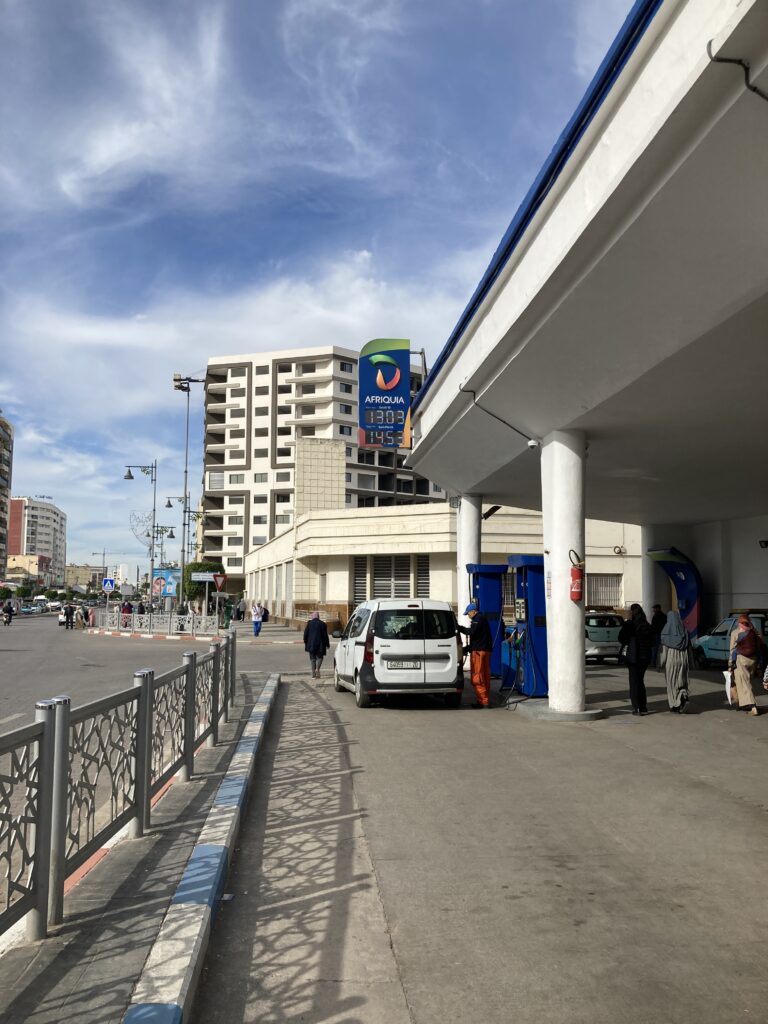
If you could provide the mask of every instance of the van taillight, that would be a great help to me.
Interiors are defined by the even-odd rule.
[[[367,663],[372,665],[374,662],[374,638],[373,629],[369,628],[366,637],[364,652],[364,661]]]

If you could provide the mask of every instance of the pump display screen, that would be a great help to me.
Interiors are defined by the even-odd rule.
[[[404,447],[404,434],[403,430],[372,430],[366,429],[364,432],[364,445],[375,445],[391,447]]]
[[[366,426],[371,425],[376,426],[385,425],[389,426],[394,425],[403,426],[405,423],[406,413],[404,409],[400,408],[396,409],[386,407],[384,408],[366,408],[364,411],[364,422]]]

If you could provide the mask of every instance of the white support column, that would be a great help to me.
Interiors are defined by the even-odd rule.
[[[545,580],[546,594],[549,689],[549,712],[580,718],[585,711],[584,603],[570,600],[571,551],[576,552],[583,560],[585,548],[585,512],[584,499],[586,443],[584,433],[577,431],[555,431],[543,440],[541,460]]]
[[[462,495],[457,513],[457,609],[460,622],[466,624],[466,618],[463,614],[464,609],[471,598],[469,579],[465,565],[481,563],[481,521],[482,497],[471,495]]]
[[[654,529],[652,525],[641,525],[642,591],[641,604],[649,620],[651,616],[651,609],[657,598],[656,574],[657,570],[656,565],[647,555],[647,550],[654,550]]]

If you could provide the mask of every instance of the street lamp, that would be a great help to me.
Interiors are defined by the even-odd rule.
[[[157,484],[157,458],[150,465],[126,465],[126,473],[123,479],[130,480],[134,479],[131,469],[138,468],[144,475],[149,476],[153,487],[153,499],[151,532],[150,555],[149,606],[149,629],[151,633],[152,621],[152,584],[154,575],[155,555],[155,539]]]
[[[190,397],[191,383],[205,383],[205,378],[196,378],[178,373],[173,373],[173,388],[186,394],[185,458],[184,467],[182,533],[181,556],[181,577],[179,597],[179,604],[183,603],[184,589],[184,573],[186,553],[186,533],[188,528],[189,510],[188,469],[189,425]]]

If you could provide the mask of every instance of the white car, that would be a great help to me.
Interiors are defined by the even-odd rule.
[[[624,621],[620,615],[614,613],[587,611],[585,615],[585,658],[594,658],[600,663],[606,658],[619,658],[621,646],[618,640],[619,633]]]
[[[369,707],[373,698],[384,695],[415,694],[442,694],[448,707],[460,706],[464,684],[462,647],[453,610],[448,603],[425,599],[390,599],[367,601],[356,608],[343,633],[336,631],[332,635],[339,640],[334,656],[334,686],[337,691],[348,689],[354,691],[357,707]]]

